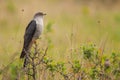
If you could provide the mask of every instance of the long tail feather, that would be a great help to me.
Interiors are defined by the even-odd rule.
[[[20,56],[20,58],[24,58],[26,53],[25,52],[23,49]]]

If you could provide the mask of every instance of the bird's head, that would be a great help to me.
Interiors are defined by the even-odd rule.
[[[34,18],[38,17],[42,17],[47,14],[42,12],[37,12],[34,16]]]

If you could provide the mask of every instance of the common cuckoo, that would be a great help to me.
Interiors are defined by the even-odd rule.
[[[24,58],[26,55],[26,54],[30,49],[32,45],[36,40],[37,39],[38,39],[41,34],[43,30],[43,26],[44,28],[43,23],[43,16],[47,14],[41,13],[43,12],[39,12],[34,15],[33,20],[31,20],[31,21],[26,28],[24,36],[24,41],[23,48],[21,53],[20,58]]]

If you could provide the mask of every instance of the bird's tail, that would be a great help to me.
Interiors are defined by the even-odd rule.
[[[26,53],[25,52],[24,48],[21,53],[20,58],[24,58]]]

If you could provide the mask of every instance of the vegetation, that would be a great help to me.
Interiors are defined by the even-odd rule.
[[[119,80],[120,78],[120,55],[117,54],[119,53],[113,52],[109,55],[109,56],[104,53],[100,53],[102,52],[94,45],[96,44],[90,43],[86,43],[88,44],[84,45],[77,49],[73,49],[72,52],[72,54],[71,59],[70,59],[66,61],[56,61],[53,59],[47,56],[48,52],[47,51],[47,47],[46,49],[42,49],[40,50],[36,44],[35,47],[31,53],[27,56],[27,64],[26,68],[22,68],[21,64],[16,62],[11,63],[8,67],[7,70],[5,69],[4,68],[2,72],[1,70],[2,79],[5,80],[9,79],[12,80],[60,80],[81,80]],[[72,57],[77,56],[77,58],[75,59]]]
[[[91,0],[91,2],[88,0],[44,0],[39,1],[39,0],[35,1],[29,0],[20,1],[16,0],[17,1],[9,0],[2,0],[0,10],[1,11],[0,18],[0,75],[0,80],[120,80],[120,52],[118,51],[120,46],[120,37],[119,33],[120,31],[120,27],[119,29],[120,23],[119,0],[105,0],[97,0],[99,1]],[[25,27],[32,18],[33,14],[39,11],[47,12],[47,16],[44,19],[45,24],[44,31],[40,38],[37,42],[37,45],[34,45],[28,57],[28,61],[27,68],[23,70],[23,60],[20,60],[19,57],[20,52],[23,45],[23,38]]]

